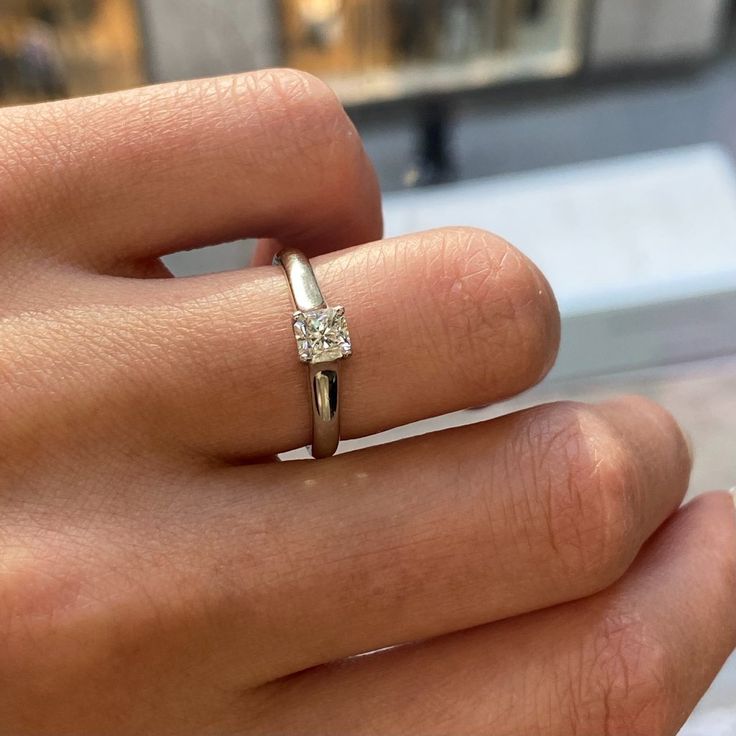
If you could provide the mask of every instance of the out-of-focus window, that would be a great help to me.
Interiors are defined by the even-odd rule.
[[[144,81],[140,30],[134,0],[3,0],[0,4],[0,104],[13,104],[87,94],[138,85]]]
[[[564,76],[578,69],[583,57],[583,12],[585,5],[581,0],[280,0],[285,63],[326,77],[346,102],[369,102],[426,92],[453,91],[518,80]]]

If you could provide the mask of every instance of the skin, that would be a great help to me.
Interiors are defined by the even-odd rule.
[[[379,187],[355,130],[329,89],[307,74],[278,70],[0,111],[0,733],[15,736],[293,734],[463,736],[674,736],[736,644],[736,516],[728,493],[711,493],[680,509],[692,463],[683,434],[667,411],[636,396],[594,405],[561,403],[316,462],[274,463],[274,455],[310,441],[305,378],[290,332],[289,291],[280,269],[266,265],[240,272],[173,280],[158,258],[166,253],[247,235],[261,238],[255,263],[266,264],[280,243],[308,252],[329,302],[346,306],[355,352],[343,371],[343,436],[353,437],[513,395],[540,381],[554,361],[560,335],[556,302],[543,276],[519,251],[492,234],[458,227],[382,241]]]

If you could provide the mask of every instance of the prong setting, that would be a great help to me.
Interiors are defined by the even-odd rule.
[[[317,364],[335,361],[349,356],[352,351],[350,337],[345,316],[345,309],[341,306],[324,307],[308,310],[298,310],[293,313],[293,328],[298,350],[299,359],[306,363]]]

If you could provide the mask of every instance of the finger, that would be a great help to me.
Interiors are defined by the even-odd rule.
[[[104,570],[135,570],[135,590],[155,591],[152,605],[172,622],[186,621],[185,632],[208,642],[207,658],[229,682],[257,684],[325,662],[374,649],[436,636],[593,594],[620,578],[648,537],[678,505],[688,484],[689,462],[683,437],[667,413],[638,398],[619,406],[550,405],[484,423],[344,455],[328,463],[296,463],[228,468],[158,487],[105,495],[90,518],[88,493],[73,499],[32,499],[33,508],[43,502],[47,515],[84,519],[85,533],[76,534],[61,523],[71,541],[62,544],[61,560],[87,558],[74,552],[78,536],[86,547],[99,539],[97,559],[69,566],[71,579],[79,581],[79,599],[105,597],[130,586]],[[152,602],[151,595],[128,606],[144,617]]]
[[[32,254],[82,262],[103,270],[126,269],[118,263],[248,236],[270,236],[313,253],[372,240],[381,237],[380,197],[376,178],[356,131],[334,94],[320,80],[293,70],[269,70],[233,76],[162,85],[101,96],[4,110],[0,115],[3,176],[0,185],[0,203],[3,211],[2,240],[33,244]]]
[[[278,510],[279,520],[273,531],[272,572],[266,576],[279,582],[268,587],[260,606],[268,615],[258,640],[269,643],[270,663],[279,675],[365,651],[444,634],[589,595],[607,587],[624,573],[645,541],[678,506],[687,488],[691,463],[683,435],[669,414],[645,399],[633,398],[594,407],[576,404],[553,404],[490,421],[346,455],[314,468],[311,463],[287,463],[261,482],[271,490],[265,505]],[[224,487],[240,487],[241,468],[223,474]],[[258,625],[251,599],[246,625],[252,633]],[[242,534],[235,526],[233,548]],[[229,526],[218,524],[220,535]]]
[[[65,605],[71,589],[78,604],[70,604],[53,635],[76,645],[87,630],[85,601],[115,599],[117,606],[102,612],[96,625],[113,628],[123,606],[130,629],[120,633],[120,648],[143,653],[137,667],[162,667],[161,645],[195,672],[217,670],[220,681],[253,686],[305,668],[374,649],[433,637],[593,594],[621,577],[646,539],[677,506],[686,488],[690,464],[684,439],[669,414],[642,399],[597,406],[553,404],[483,423],[343,455],[327,463],[297,462],[183,472],[181,463],[141,454],[133,468],[128,458],[106,457],[110,477],[101,495],[98,477],[86,479],[80,470],[72,487],[48,497],[6,494],[5,528],[8,539],[23,539],[26,556],[43,558],[41,582],[9,598],[20,609]],[[39,507],[50,533],[36,536]],[[96,648],[89,656],[110,657],[106,649]],[[207,645],[191,648],[192,638]],[[160,643],[162,621],[167,633]]]
[[[608,591],[588,599],[419,644],[307,672],[275,684],[261,695],[268,706],[261,715],[271,731],[337,734],[470,734],[567,736],[571,733],[674,736],[736,644],[736,521],[728,494],[716,494],[698,499],[675,516],[646,549],[629,575]]]
[[[104,432],[123,432],[147,454],[163,446],[196,460],[206,456],[253,459],[310,443],[311,423],[306,368],[298,359],[291,324],[292,303],[282,269],[272,267],[189,279],[146,281],[76,273],[55,288],[47,307],[27,311],[21,334],[7,336],[3,347],[13,375],[41,375],[64,364],[64,376],[53,397],[28,399],[29,386],[18,387],[14,426],[42,424],[48,434],[48,421],[61,417],[55,437],[60,443],[69,443],[68,423],[78,428],[73,441],[80,445],[84,435],[99,436],[101,422],[113,420]],[[480,231],[455,228],[375,243],[315,259],[317,274],[329,303],[345,305],[353,343],[353,356],[342,364],[341,395],[342,437],[358,437],[418,419],[485,403],[517,393],[540,380],[553,362],[559,338],[559,318],[553,295],[541,274],[523,255],[495,236]],[[55,340],[44,338],[53,323]],[[99,413],[100,404],[112,411]]]
[[[329,303],[345,305],[353,343],[353,356],[342,364],[341,393],[342,437],[362,437],[393,426],[511,396],[538,382],[553,363],[559,339],[559,318],[554,297],[544,277],[523,255],[497,237],[481,231],[457,228],[377,242],[316,259],[316,272]],[[76,364],[86,393],[97,391],[107,404],[115,398],[144,440],[155,446],[164,439],[188,450],[223,457],[259,457],[310,443],[311,415],[305,367],[298,359],[291,324],[292,303],[282,269],[273,267],[244,272],[154,282],[88,277],[94,309],[74,310],[74,329],[50,349],[61,351],[70,376]],[[76,332],[84,330],[87,339],[81,345]],[[75,282],[73,298],[79,298],[80,286]],[[39,371],[38,357],[34,356],[33,369]]]
[[[25,654],[11,665],[36,673],[39,691],[18,694],[30,704],[41,690],[49,702],[63,695],[56,682],[83,683],[113,657],[122,656],[132,665],[99,686],[102,692],[135,689],[140,671],[172,683],[172,667],[198,682],[214,682],[219,690],[256,685],[313,664],[397,642],[420,639],[599,590],[622,572],[649,531],[676,506],[687,476],[684,443],[667,416],[654,407],[630,402],[624,412],[615,407],[549,406],[487,423],[342,456],[328,463],[288,463],[191,472],[177,460],[143,453],[133,463],[91,443],[81,443],[85,458],[101,453],[109,472],[101,494],[98,473],[84,473],[91,466],[57,453],[22,460],[23,485],[4,489],[4,533],[11,551],[2,592],[13,623],[10,650]],[[75,475],[61,493],[27,492],[37,471],[44,476],[60,463],[75,466]],[[644,436],[652,439],[644,456],[638,454]],[[642,426],[620,422],[638,415]],[[82,668],[72,652],[86,652]]]

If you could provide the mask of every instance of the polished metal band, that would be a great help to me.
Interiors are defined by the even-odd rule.
[[[308,363],[312,418],[312,443],[309,449],[314,458],[325,458],[334,454],[339,443],[340,434],[339,396],[340,359]],[[291,292],[294,305],[298,311],[294,313],[295,320],[303,313],[323,312],[328,309],[308,258],[300,251],[293,249],[284,249],[278,253],[273,262],[283,267]]]

